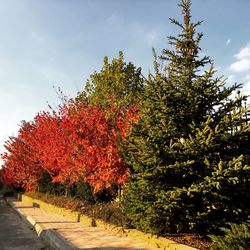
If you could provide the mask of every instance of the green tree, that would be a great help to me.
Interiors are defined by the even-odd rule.
[[[119,152],[122,156],[125,149],[122,145],[122,137],[119,125],[119,117],[124,119],[129,123],[127,120],[130,112],[134,110],[133,112],[138,113],[138,105],[141,100],[144,89],[145,81],[141,73],[141,69],[134,66],[131,62],[127,63],[124,60],[123,54],[120,50],[118,57],[109,62],[108,57],[104,57],[104,63],[102,68],[99,72],[95,71],[90,77],[86,84],[85,90],[77,96],[76,100],[81,101],[87,101],[91,105],[97,105],[102,107],[105,111],[107,116],[113,120],[113,126],[117,133],[117,138],[114,138],[113,132],[110,130],[110,135],[115,140],[117,145],[119,148]],[[121,198],[122,192],[122,188],[119,184],[118,189],[118,197]],[[112,188],[116,190],[116,187]]]
[[[100,72],[95,72],[90,76],[90,80],[87,81],[86,88],[86,92],[85,92],[88,97],[91,104],[97,104],[101,106],[106,109],[110,108],[113,105],[117,107],[128,106],[135,103],[140,97],[143,91],[144,87],[143,83],[144,81],[141,74],[141,68],[136,68],[130,61],[128,64],[124,62],[123,53],[119,51],[119,55],[117,59],[113,59],[110,64],[107,57],[104,58],[104,64]]]
[[[216,235],[210,236],[214,243],[211,248],[208,249],[213,250],[229,250],[227,249],[234,250],[248,250],[250,245],[250,223],[248,220],[248,222],[240,224],[234,224],[230,223],[228,226],[230,227],[228,228],[222,228],[223,234],[218,236]]]
[[[130,218],[133,225],[142,230],[159,234],[194,231],[202,233],[213,232],[230,221],[235,222],[244,221],[250,213],[249,200],[250,196],[249,187],[250,172],[249,163],[249,155],[250,151],[249,138],[250,129],[247,108],[242,105],[246,100],[246,96],[238,94],[234,100],[231,95],[242,86],[236,84],[227,88],[225,79],[215,76],[215,71],[209,57],[201,57],[199,43],[202,37],[202,33],[197,33],[196,29],[202,22],[192,23],[190,10],[191,0],[182,0],[179,5],[182,9],[183,17],[183,23],[170,19],[172,23],[176,25],[181,29],[181,33],[176,37],[168,37],[169,44],[173,46],[173,50],[166,49],[162,52],[160,63],[155,60],[155,75],[149,77],[141,110],[142,114],[139,124],[135,126],[130,139],[126,158],[127,164],[131,166],[131,180],[127,185],[124,193],[123,208],[125,212]],[[159,63],[163,65],[164,70],[160,71]]]

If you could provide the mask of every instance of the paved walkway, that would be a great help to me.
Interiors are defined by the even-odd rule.
[[[132,239],[125,237],[121,237],[112,232],[100,228],[94,227],[85,227],[79,223],[73,221],[63,216],[55,214],[48,213],[43,210],[39,208],[34,208],[31,203],[26,203],[18,201],[12,201],[12,205],[16,208],[26,217],[28,217],[32,220],[44,230],[53,229],[74,246],[79,249],[103,249],[107,250],[122,249],[131,249],[135,250],[150,249],[141,243],[137,243]]]
[[[0,199],[0,250],[33,250],[50,249],[45,247],[45,245],[42,241],[37,235],[33,228],[27,225],[9,205],[4,201]]]

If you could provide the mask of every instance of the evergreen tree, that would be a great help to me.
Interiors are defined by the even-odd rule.
[[[169,19],[182,30],[177,37],[168,37],[169,44],[175,48],[172,50],[164,49],[160,58],[164,70],[160,71],[159,62],[155,61],[155,75],[149,77],[141,110],[142,114],[139,123],[135,126],[128,144],[128,149],[126,159],[131,168],[131,180],[127,185],[123,202],[123,209],[130,218],[134,226],[144,231],[160,234],[193,231],[202,233],[213,232],[228,222],[240,222],[246,219],[250,211],[249,200],[250,196],[249,181],[250,174],[249,159],[250,148],[249,137],[250,127],[247,107],[242,106],[247,97],[239,94],[234,99],[231,95],[242,86],[236,84],[230,87],[226,87],[226,81],[221,77],[215,77],[215,71],[209,57],[201,57],[199,43],[202,37],[202,33],[197,33],[196,29],[202,22],[192,23],[190,10],[191,0],[182,0],[179,5],[182,9],[184,22],[181,23],[174,19]]]
[[[240,224],[234,224],[230,223],[227,228],[222,228],[223,234],[224,235],[218,235],[220,236],[214,235],[210,236],[214,243],[211,248],[208,249],[213,250],[248,250],[250,245],[250,223],[248,220],[248,222]]]

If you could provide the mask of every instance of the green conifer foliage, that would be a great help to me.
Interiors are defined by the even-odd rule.
[[[161,61],[164,70],[160,71],[159,62],[155,62],[155,75],[149,77],[141,110],[142,114],[139,123],[133,130],[128,146],[126,161],[131,167],[131,180],[127,185],[124,193],[123,208],[134,226],[144,231],[160,234],[191,231],[200,233],[215,232],[220,226],[224,226],[226,222],[237,222],[244,221],[249,214],[250,187],[249,183],[250,171],[249,155],[250,151],[249,137],[250,133],[248,110],[243,104],[246,100],[246,96],[239,94],[234,98],[230,98],[241,86],[236,84],[228,88],[224,79],[215,76],[215,71],[209,57],[201,57],[199,43],[202,37],[202,33],[197,33],[196,29],[202,22],[192,23],[190,9],[191,4],[190,0],[182,0],[180,4],[183,14],[183,24],[171,18],[172,23],[176,25],[181,29],[181,33],[176,37],[168,37],[169,44],[173,46],[173,50],[162,50]]]
[[[223,228],[222,227],[223,235],[215,236],[217,235],[210,236],[214,243],[211,248],[208,249],[211,250],[248,250],[250,245],[250,223],[248,220],[248,222],[240,224],[234,224],[230,223],[229,226],[231,227]]]

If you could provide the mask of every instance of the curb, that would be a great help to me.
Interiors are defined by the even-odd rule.
[[[5,200],[10,207],[15,211],[19,218],[21,218],[24,223],[30,228],[34,230],[35,230],[31,224],[27,221],[27,217],[21,212],[23,211],[21,211],[14,206],[13,205],[11,201],[14,200],[12,197],[10,201],[10,198],[8,198]]]
[[[77,250],[80,248],[77,248],[74,246],[69,242],[64,239],[61,235],[56,232],[56,230],[50,229],[46,230],[44,230],[40,233],[40,237],[50,246],[55,249],[62,250]]]
[[[172,240],[141,232],[135,229],[123,229],[119,227],[109,224],[97,219],[95,222],[95,226],[105,229],[124,237],[130,237],[130,238],[143,243],[148,246],[149,249],[176,250],[198,250],[198,249],[190,246],[178,243]],[[62,215],[73,220],[77,221],[84,226],[92,227],[93,218],[89,217],[85,215],[80,215],[80,218],[78,217],[79,213],[69,209],[61,208],[56,206],[34,198],[24,195],[22,195],[22,200],[27,202],[34,203],[38,204],[43,211],[51,212]]]
[[[19,216],[28,226],[33,228],[37,234],[45,243],[51,247],[56,250],[77,250],[80,248],[76,248],[74,245],[67,241],[58,233],[53,229],[45,229],[37,222],[30,216],[25,216],[25,215],[21,210],[21,209],[15,207],[12,202],[13,199],[7,199],[7,202]]]

